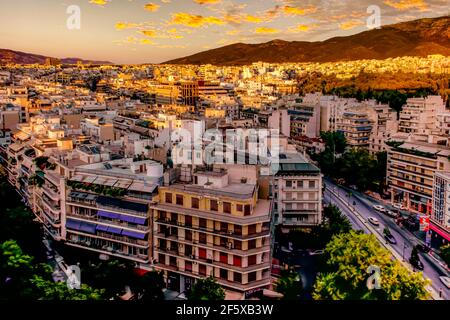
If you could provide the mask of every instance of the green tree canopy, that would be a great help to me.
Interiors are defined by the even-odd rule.
[[[440,255],[442,259],[443,259],[448,266],[450,266],[450,244],[448,244],[446,245],[441,247],[440,250],[441,251]]]
[[[313,298],[317,300],[414,300],[425,299],[429,296],[425,288],[430,283],[422,278],[422,273],[412,273],[397,261],[392,259],[390,252],[381,247],[374,236],[353,232],[335,235],[326,248],[327,264],[326,272],[318,276],[314,287]],[[381,271],[381,289],[368,290],[367,281],[370,276],[367,271],[369,266],[378,266]]]
[[[276,283],[276,291],[283,294],[283,300],[296,300],[300,299],[303,289],[302,281],[299,275],[295,270],[291,268],[287,270],[282,270],[279,278]]]
[[[224,300],[225,296],[225,291],[217,282],[213,277],[209,277],[204,279],[199,279],[192,287],[191,291],[188,296],[188,300],[201,301],[199,300],[210,301],[217,301]]]

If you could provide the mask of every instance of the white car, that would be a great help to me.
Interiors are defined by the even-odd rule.
[[[309,255],[320,255],[324,254],[324,250],[317,250],[309,253],[311,254]]]
[[[378,219],[377,219],[374,217],[369,217],[368,220],[370,223],[376,226],[379,226],[379,222]]]
[[[397,217],[397,213],[394,212],[390,210],[386,210],[385,214],[390,217],[395,218]]]
[[[393,207],[400,210],[405,210],[406,208],[400,203],[395,203],[394,202]]]
[[[383,206],[379,205],[374,205],[373,208],[378,211],[383,213],[387,211],[386,210]]]
[[[443,276],[439,277],[439,278],[444,285],[448,288],[450,288],[450,277]]]

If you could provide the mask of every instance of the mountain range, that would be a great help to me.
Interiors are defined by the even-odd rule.
[[[274,63],[293,62],[329,62],[368,59],[384,59],[405,56],[426,56],[432,54],[438,54],[450,56],[450,15],[436,18],[426,18],[384,26],[378,29],[373,29],[349,36],[343,37],[336,37],[323,41],[318,42],[274,40],[266,43],[252,44],[238,43],[202,52],[189,56],[165,62],[165,64],[202,64],[225,65],[243,65],[261,61]]]
[[[6,49],[0,49],[0,65],[3,64],[13,63],[20,64],[45,64],[48,57],[49,58],[53,58],[46,56],[28,53]],[[85,60],[77,58],[65,58],[60,60],[62,64],[76,64],[79,60],[84,64],[91,64],[102,65],[109,64],[107,65],[114,64],[108,61],[95,61]]]

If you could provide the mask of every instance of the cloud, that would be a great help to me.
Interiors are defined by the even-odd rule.
[[[260,17],[252,15],[248,15],[245,17],[245,21],[251,23],[262,23],[263,21],[264,20]]]
[[[178,13],[172,14],[172,17],[168,24],[182,25],[194,28],[197,28],[209,25],[222,25],[226,22],[224,20],[213,16],[209,16],[205,17],[200,15],[196,15],[180,12],[182,13]]]
[[[283,10],[284,14],[289,15],[303,15],[317,12],[318,8],[313,6],[312,6],[305,8],[296,7],[288,6],[284,6],[282,10]]]
[[[339,28],[343,30],[347,30],[352,29],[358,26],[360,26],[364,24],[362,21],[358,20],[351,20],[347,21],[340,23]]]
[[[389,0],[385,0],[384,3],[386,5],[402,11],[405,10],[413,9],[417,9],[420,11],[425,11],[429,10],[428,4],[423,0],[401,0],[397,1]]]
[[[117,22],[115,25],[116,30],[120,30],[136,28],[140,25],[136,23],[129,23],[121,22]]]
[[[114,41],[112,42],[118,45],[130,44],[141,45],[154,45],[156,44],[153,40],[144,38],[138,38],[131,36],[130,36],[123,40]]]
[[[205,4],[216,4],[221,2],[221,0],[194,0],[194,2],[195,2],[202,5]]]
[[[160,7],[161,6],[153,3],[149,3],[145,5],[144,6],[145,10],[152,12],[157,12]]]
[[[145,36],[153,38],[157,37],[157,32],[154,30],[144,30],[139,32],[145,35]]]
[[[109,3],[111,1],[109,0],[90,0],[90,2],[89,3],[100,6],[103,6]]]
[[[300,24],[289,28],[288,31],[288,32],[293,33],[307,32],[316,27],[318,26],[316,25],[310,25]]]
[[[254,33],[261,34],[274,34],[279,32],[279,30],[274,28],[266,27],[259,27],[254,30]]]

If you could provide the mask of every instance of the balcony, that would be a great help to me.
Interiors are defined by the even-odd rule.
[[[132,229],[148,232],[150,231],[150,227],[145,225],[134,225],[136,224],[131,225],[127,222],[115,221],[108,220],[100,217],[96,215],[84,215],[78,214],[72,211],[73,212],[67,212],[67,216],[72,217],[78,219],[86,220],[94,222],[99,222],[107,224],[114,226],[118,226],[127,228]]]
[[[51,200],[58,201],[60,200],[60,196],[58,192],[57,192],[47,185],[43,184],[45,185],[42,188],[42,189],[46,195],[47,196],[51,199]]]
[[[210,228],[195,226],[189,226],[184,224],[180,222],[175,222],[168,219],[157,219],[156,222],[160,224],[171,226],[175,226],[192,231],[203,232],[214,235],[220,235],[229,238],[240,240],[248,240],[267,236],[270,234],[270,230],[268,228],[264,228],[260,233],[257,233],[246,235],[235,234],[234,232],[227,232]]]

